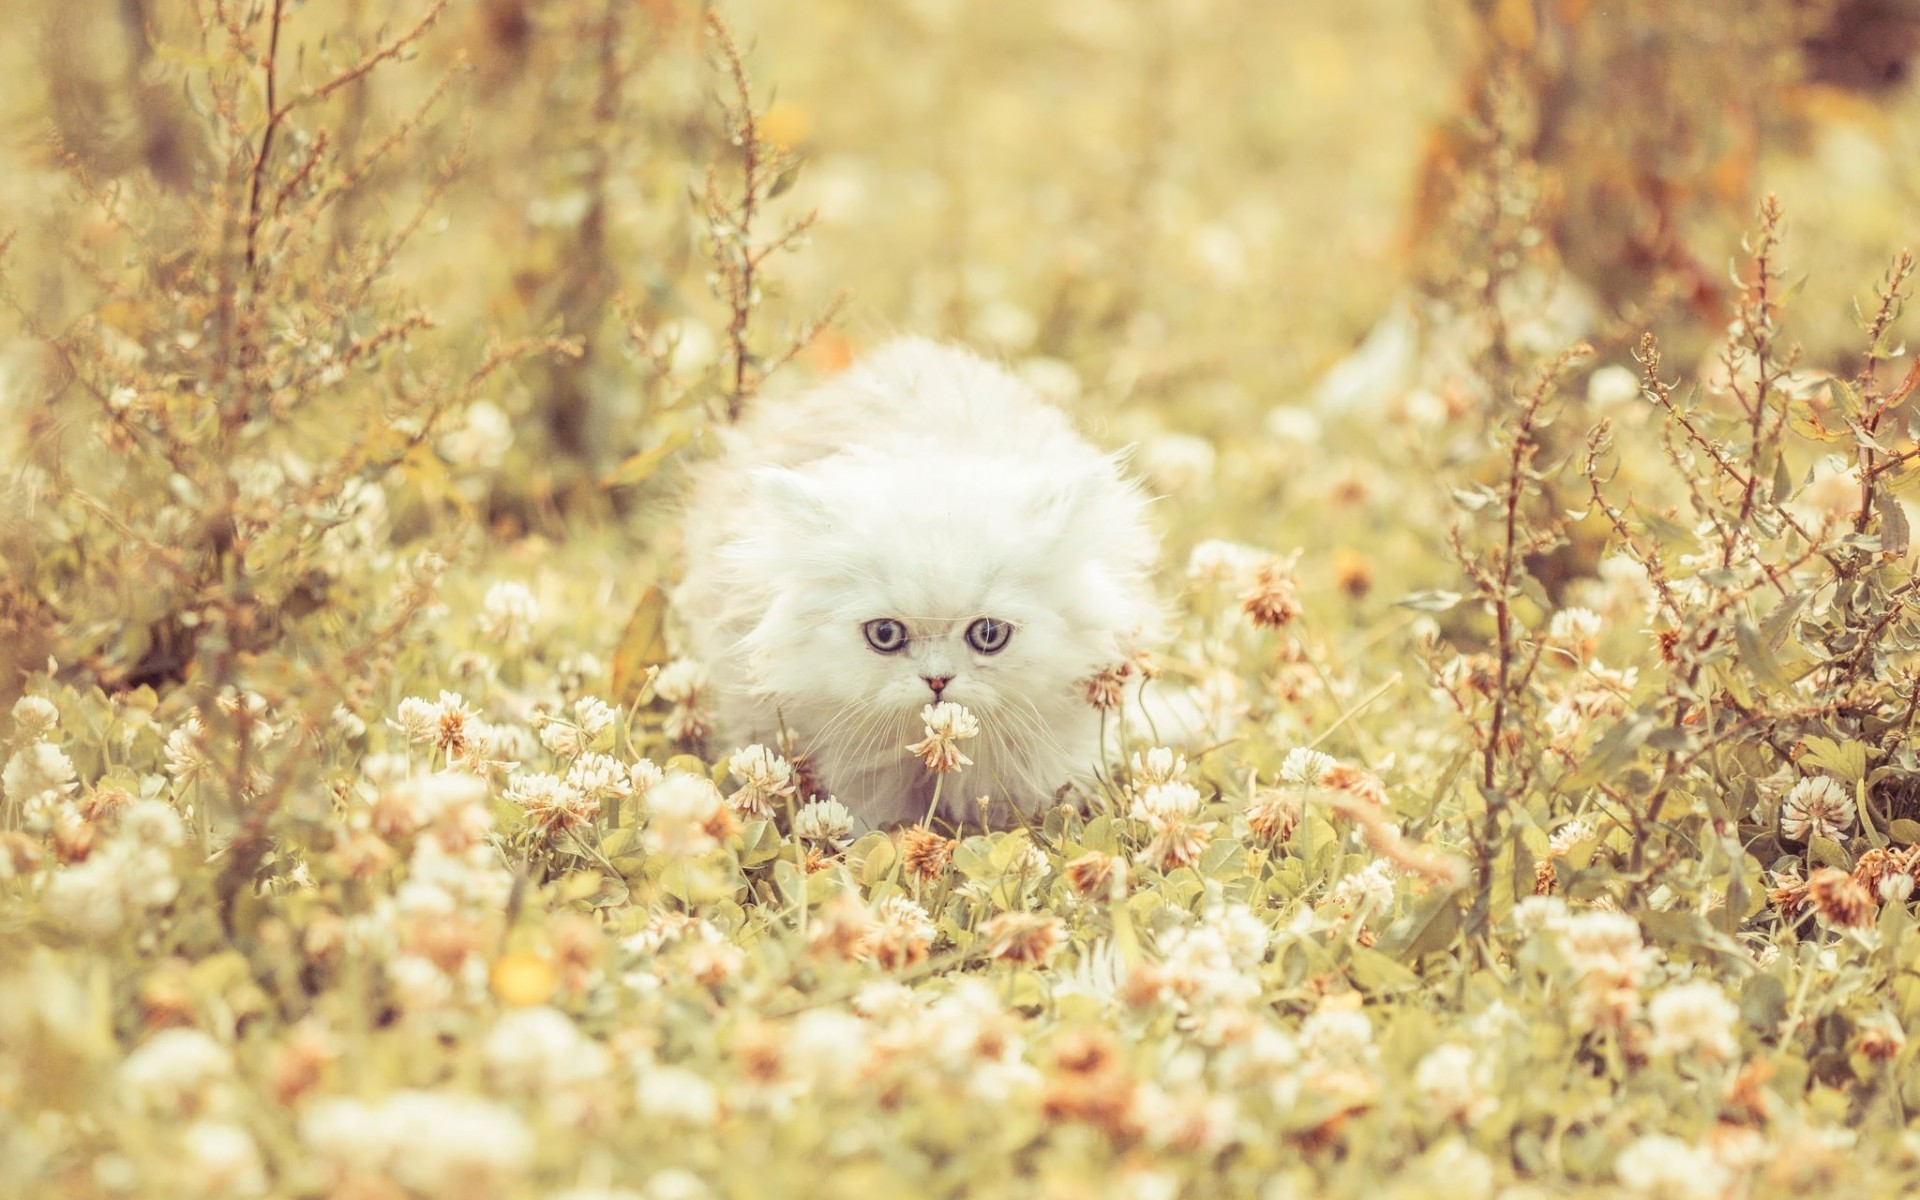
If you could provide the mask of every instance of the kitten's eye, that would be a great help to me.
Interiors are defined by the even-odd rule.
[[[865,638],[872,649],[883,654],[894,654],[904,649],[909,639],[906,629],[900,621],[890,618],[881,618],[866,622],[863,627]]]
[[[983,654],[994,654],[1005,648],[1014,629],[1010,624],[990,618],[980,618],[971,624],[966,631],[966,640],[973,649]]]

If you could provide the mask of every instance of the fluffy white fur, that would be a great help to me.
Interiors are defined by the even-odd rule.
[[[947,776],[939,794],[947,816],[978,821],[977,797],[992,796],[996,819],[1037,807],[1098,759],[1099,719],[1083,692],[1088,677],[1127,658],[1159,619],[1150,578],[1158,547],[1145,519],[1145,499],[1114,455],[1101,453],[1075,432],[1067,418],[1009,372],[965,350],[921,339],[892,341],[843,374],[797,397],[763,402],[695,478],[685,520],[689,567],[675,604],[710,675],[718,735],[727,746],[774,742],[781,728],[790,730],[824,786],[870,825],[920,818],[932,800],[933,776],[903,748],[922,736],[920,710],[936,698],[925,677],[952,676],[940,698],[967,706],[980,720],[981,734],[960,744],[975,765]],[[978,654],[964,639],[969,624],[984,616],[1012,624],[1012,637],[996,655]],[[879,617],[904,621],[912,641],[891,656],[870,649],[862,627]]]

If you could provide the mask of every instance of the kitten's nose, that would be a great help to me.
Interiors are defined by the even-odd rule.
[[[923,676],[923,680],[927,683],[938,700],[945,687],[951,681],[952,675],[943,676]]]

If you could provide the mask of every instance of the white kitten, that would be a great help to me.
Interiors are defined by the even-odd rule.
[[[723,744],[773,743],[786,728],[822,785],[870,825],[920,818],[932,800],[933,776],[903,748],[922,737],[921,710],[938,699],[962,704],[980,720],[981,734],[960,746],[974,764],[943,779],[940,804],[950,818],[979,819],[972,802],[989,795],[1001,820],[1012,806],[1028,813],[1097,763],[1100,720],[1084,694],[1088,678],[1127,659],[1160,616],[1150,583],[1158,546],[1144,519],[1145,498],[1112,457],[1083,441],[1064,416],[1009,372],[964,350],[921,339],[901,339],[804,395],[765,402],[726,438],[722,455],[698,470],[685,519],[689,569],[675,602],[692,635],[691,654],[707,665]]]

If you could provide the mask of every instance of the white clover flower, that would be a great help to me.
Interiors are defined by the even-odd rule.
[[[597,697],[589,695],[580,697],[574,704],[574,712],[580,728],[590,742],[596,741],[614,728],[619,711]]]
[[[1511,917],[1515,929],[1524,937],[1531,937],[1551,929],[1557,929],[1569,914],[1569,908],[1562,897],[1547,895],[1531,895],[1523,898],[1514,905]]]
[[[1490,1069],[1470,1047],[1458,1044],[1445,1044],[1428,1052],[1417,1065],[1413,1080],[1414,1089],[1441,1115],[1471,1121],[1489,1110],[1495,1103],[1491,1095],[1492,1077]]]
[[[1572,848],[1593,835],[1594,828],[1591,822],[1584,820],[1575,820],[1567,823],[1554,832],[1549,839],[1548,853],[1550,857],[1565,856]]]
[[[76,776],[74,766],[66,754],[57,746],[44,742],[34,742],[21,747],[8,761],[0,774],[0,793],[15,805],[24,805],[37,799],[63,797],[74,791]]]
[[[1336,760],[1330,755],[1307,748],[1297,748],[1288,752],[1280,769],[1280,777],[1283,782],[1299,786],[1318,786],[1326,773],[1336,765]]]
[[[159,800],[141,799],[130,802],[120,813],[118,837],[136,846],[146,847],[173,848],[181,846],[185,840],[185,829],[178,813],[169,805]]]
[[[683,658],[671,661],[660,669],[654,681],[654,689],[656,695],[674,705],[689,706],[693,704],[698,694],[704,687],[706,680],[704,669],[695,661]]]
[[[594,752],[586,752],[572,763],[565,778],[567,784],[598,805],[625,799],[634,794],[633,779],[629,768],[611,756]]]
[[[48,881],[42,895],[45,912],[56,925],[84,937],[103,938],[121,929],[127,918],[125,893],[116,874],[117,865],[106,853],[96,853],[85,861],[56,872]]]
[[[187,1028],[171,1028],[158,1032],[134,1049],[119,1067],[120,1082],[137,1100],[153,1109],[178,1112],[204,1107],[211,1090],[229,1080],[234,1068],[232,1055],[226,1048],[203,1031]]]
[[[11,711],[17,729],[29,736],[37,737],[55,729],[59,720],[59,712],[54,704],[43,697],[30,695],[21,697],[14,705]]]
[[[1247,545],[1214,539],[1200,542],[1190,552],[1186,568],[1187,579],[1194,584],[1243,589],[1251,584],[1259,568],[1272,557],[1267,552]]]
[[[661,768],[650,760],[642,758],[633,762],[629,768],[629,778],[633,794],[643,796],[664,779],[664,773]]]
[[[971,764],[973,760],[959,750],[957,742],[979,735],[980,723],[966,708],[956,703],[944,702],[923,707],[921,715],[925,736],[921,741],[906,746],[907,753],[920,757],[930,772],[941,773],[950,772]]]
[[[1393,904],[1395,871],[1393,865],[1385,859],[1376,859],[1363,868],[1342,878],[1329,893],[1330,901],[1349,913],[1379,914],[1390,910]]]
[[[1640,1195],[1658,1200],[1715,1200],[1723,1195],[1729,1182],[1728,1173],[1707,1150],[1666,1135],[1649,1134],[1639,1138],[1617,1156],[1613,1169],[1620,1183]]]
[[[539,736],[542,745],[557,758],[570,759],[582,753],[587,740],[581,730],[563,721],[548,718],[541,724]]]
[[[793,831],[797,837],[813,840],[836,842],[846,839],[853,831],[854,819],[850,810],[832,796],[822,800],[817,800],[802,807],[794,816]]]
[[[863,1066],[870,1039],[869,1023],[852,1014],[835,1009],[816,1009],[801,1013],[786,1029],[782,1045],[787,1060],[796,1073],[816,1083],[832,1087],[845,1087],[856,1081]]]
[[[1577,659],[1582,662],[1590,660],[1596,652],[1599,638],[1604,628],[1602,618],[1590,609],[1573,607],[1557,611],[1548,623],[1547,640],[1552,644],[1572,651]]]
[[[737,751],[729,759],[729,772],[744,784],[727,800],[733,810],[745,817],[765,819],[772,815],[775,806],[793,795],[795,788],[791,767],[786,759],[763,745],[754,744]]]
[[[1641,395],[1641,380],[1636,372],[1624,366],[1615,364],[1601,367],[1593,372],[1588,379],[1587,400],[1596,410],[1618,406],[1638,399]]]
[[[485,594],[479,620],[479,630],[487,641],[511,646],[524,645],[540,620],[540,607],[532,591],[524,584],[514,581],[501,581],[492,585]]]
[[[1711,1061],[1724,1061],[1734,1058],[1738,1051],[1737,1032],[1741,1024],[1740,1011],[1715,982],[1700,980],[1672,985],[1655,994],[1647,1006],[1647,1015],[1653,1030],[1652,1048],[1655,1053],[1682,1056],[1696,1055]]]
[[[492,1101],[454,1093],[408,1090],[393,1093],[373,1103],[342,1097],[327,1097],[311,1103],[299,1120],[300,1139],[318,1154],[344,1166],[369,1167],[387,1174],[402,1186],[437,1200],[495,1193],[531,1167],[535,1145],[533,1133],[512,1109]]]
[[[515,1094],[549,1095],[603,1078],[610,1071],[610,1059],[604,1046],[583,1034],[571,1019],[552,1007],[540,1006],[513,1010],[501,1016],[482,1043],[482,1054],[491,1080],[502,1091]]]
[[[1148,438],[1138,446],[1135,461],[1139,468],[1161,492],[1171,495],[1189,494],[1212,479],[1217,459],[1217,452],[1212,442],[1195,434],[1167,433]]]
[[[1198,815],[1203,805],[1203,798],[1197,788],[1183,781],[1174,780],[1150,785],[1135,792],[1129,811],[1133,819],[1151,822],[1190,819]]]
[[[1361,1011],[1354,1009],[1323,1007],[1306,1017],[1301,1026],[1299,1041],[1315,1057],[1322,1060],[1358,1059],[1368,1054],[1373,1050],[1373,1029],[1371,1020]]]
[[[268,1189],[264,1161],[252,1136],[239,1126],[225,1121],[199,1120],[188,1126],[182,1138],[182,1147],[187,1161],[193,1168],[195,1185],[206,1194],[232,1196],[258,1196]]]
[[[716,848],[720,842],[714,831],[722,828],[731,815],[717,788],[703,776],[675,772],[648,790],[649,821],[643,834],[643,841],[650,852],[677,857],[694,857]]]
[[[1803,841],[1814,835],[1836,841],[1843,838],[1853,826],[1856,818],[1855,801],[1840,782],[1827,776],[1813,776],[1798,781],[1791,789],[1783,804],[1780,820],[1782,833],[1791,840]]]
[[[710,1126],[718,1119],[720,1108],[719,1095],[713,1084],[697,1073],[679,1066],[652,1066],[641,1070],[636,1087],[636,1101],[639,1111],[646,1116],[701,1127]]]
[[[421,744],[433,741],[438,737],[440,713],[439,705],[419,697],[407,697],[402,700],[396,710],[396,718],[389,723],[404,735],[410,743]]]
[[[1166,747],[1157,747],[1147,751],[1144,757],[1138,753],[1133,754],[1132,769],[1136,786],[1144,787],[1172,782],[1184,774],[1187,764],[1185,757]]]
[[[457,423],[441,434],[437,441],[438,449],[450,463],[466,468],[487,471],[500,466],[514,441],[512,420],[503,410],[490,401],[482,399],[468,405]]]
[[[1273,929],[1244,903],[1214,903],[1202,913],[1202,923],[1217,933],[1230,960],[1239,968],[1245,970],[1255,970],[1265,959],[1273,938]]]
[[[531,826],[548,834],[579,828],[591,822],[600,812],[600,802],[583,794],[565,780],[547,773],[515,774],[503,794],[505,798],[522,806],[526,810]]]

